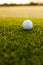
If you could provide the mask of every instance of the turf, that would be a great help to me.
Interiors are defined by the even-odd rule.
[[[43,18],[1,18],[0,16],[0,65],[43,65]],[[22,24],[25,19],[29,19],[32,20],[33,24],[33,28],[30,30],[25,30],[22,28]]]

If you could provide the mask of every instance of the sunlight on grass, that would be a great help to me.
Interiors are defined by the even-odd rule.
[[[30,65],[43,65],[43,18],[1,18],[0,16],[0,65],[27,65],[25,64]],[[29,30],[24,30],[21,25],[22,25],[22,24],[25,19],[30,19],[33,23],[33,29]]]

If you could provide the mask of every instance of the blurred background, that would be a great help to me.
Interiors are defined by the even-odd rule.
[[[43,0],[0,0],[0,5],[13,5],[13,7],[15,3],[15,5],[20,4],[18,5],[22,4],[21,5],[25,4],[26,6],[26,4],[31,5],[40,5],[38,4],[43,5]]]
[[[0,16],[3,17],[41,17],[42,19],[43,15],[43,0],[0,0]]]

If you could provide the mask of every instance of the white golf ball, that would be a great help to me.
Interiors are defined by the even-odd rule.
[[[33,24],[32,21],[28,20],[25,20],[22,25],[23,27],[23,29],[32,29],[33,28]]]

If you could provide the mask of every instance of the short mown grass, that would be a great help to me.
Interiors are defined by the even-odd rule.
[[[4,18],[0,17],[0,65],[43,65],[43,18]],[[28,19],[32,20],[33,24],[33,28],[30,30],[25,30],[22,28],[22,24],[24,20],[25,20]]]

